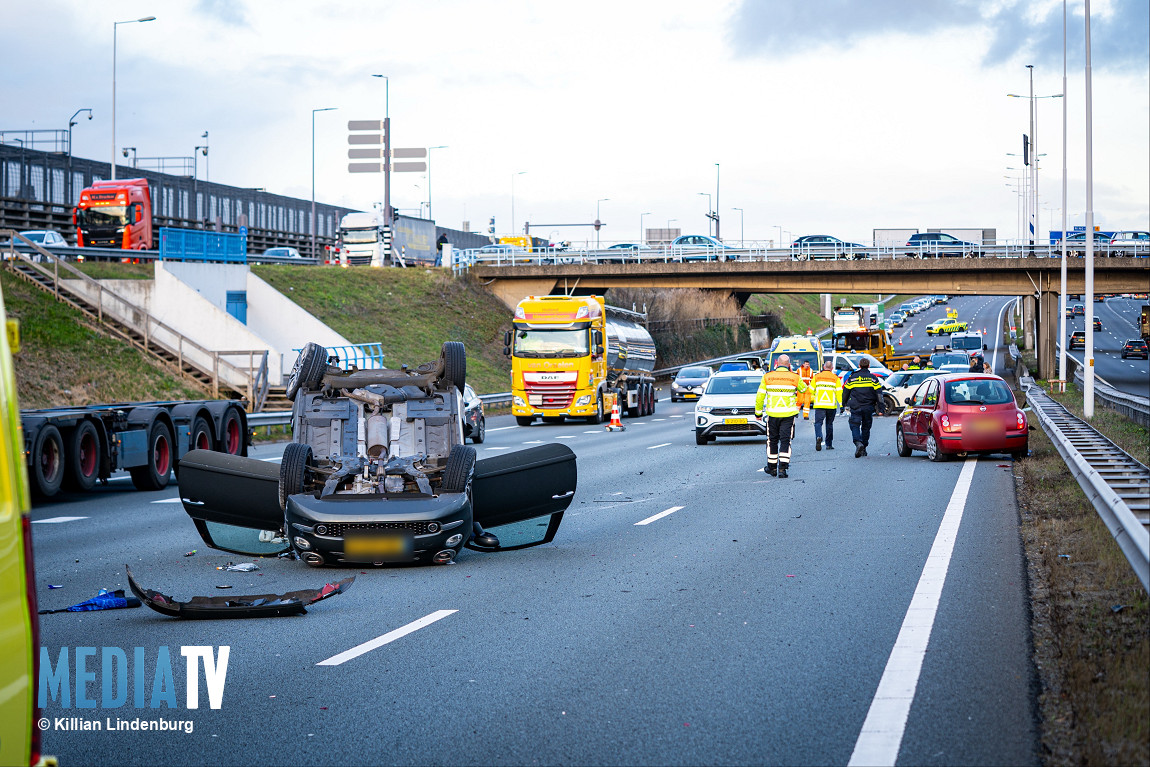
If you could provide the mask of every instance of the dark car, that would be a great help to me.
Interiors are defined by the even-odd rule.
[[[1085,345],[1086,335],[1085,331],[1073,331],[1070,336],[1068,347],[1071,350],[1077,347],[1085,349]]]
[[[982,257],[981,246],[968,242],[960,240],[948,234],[939,232],[912,234],[905,246],[912,249],[907,253],[908,257],[916,258],[933,257]]]
[[[1017,460],[1028,453],[1028,425],[1026,414],[1019,409],[1010,388],[1000,377],[987,374],[950,374],[929,379],[918,386],[898,420],[896,427],[896,450],[901,457],[910,457],[913,450],[924,450],[932,461],[944,461],[951,455],[967,455],[973,453],[1008,453]]]
[[[1083,304],[1076,304],[1072,306],[1073,316],[1085,316],[1085,309]]]
[[[463,393],[463,430],[465,439],[469,437],[474,444],[481,444],[485,437],[485,417],[483,403],[470,384],[466,384]]]
[[[451,563],[464,546],[481,551],[511,550],[552,541],[577,486],[575,454],[563,444],[546,444],[477,461],[475,448],[463,444],[462,417],[467,362],[461,342],[444,343],[440,358],[413,369],[344,369],[328,363],[328,350],[311,342],[304,347],[289,378],[287,394],[293,401],[293,441],[286,446],[280,465],[206,450],[192,450],[180,460],[181,501],[204,541],[214,548],[245,555],[274,556],[290,552],[311,566],[342,564]]]
[[[791,245],[791,257],[799,260],[848,258],[863,259],[867,257],[864,251],[865,246],[857,243],[843,241],[837,238],[827,235],[808,235],[797,238]]]
[[[711,368],[704,366],[694,366],[681,369],[671,383],[671,402],[690,400],[695,400],[702,396],[705,387],[712,374]]]
[[[1141,339],[1128,339],[1123,345],[1121,349],[1121,358],[1124,359],[1132,357],[1137,357],[1143,359],[1150,359],[1148,356],[1148,345],[1146,341]]]
[[[736,360],[721,363],[717,372],[740,371],[751,370],[752,368],[751,364],[747,361],[743,360]]]
[[[1102,331],[1102,324],[1099,318],[1095,317],[1093,320],[1093,329],[1096,331]]]

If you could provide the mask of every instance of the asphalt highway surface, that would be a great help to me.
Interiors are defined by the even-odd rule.
[[[1121,359],[1120,350],[1126,340],[1140,338],[1139,325],[1141,306],[1147,304],[1145,300],[1114,297],[1101,302],[1094,302],[1094,316],[1101,321],[1102,329],[1094,331],[1096,376],[1118,390],[1144,397],[1150,397],[1150,363],[1145,359]],[[1074,330],[1085,330],[1085,317],[1066,317],[1066,341]],[[1067,353],[1081,363],[1083,358],[1083,349],[1076,349]]]
[[[799,419],[790,479],[765,476],[765,440],[748,437],[695,446],[690,403],[669,404],[664,388],[655,416],[627,420],[624,433],[579,423],[516,426],[509,416],[490,418],[480,458],[556,440],[578,454],[579,488],[553,544],[520,551],[484,554],[466,551],[450,566],[312,569],[298,561],[260,559],[256,573],[216,569],[245,559],[207,548],[178,502],[178,487],[144,494],[120,477],[86,495],[65,495],[33,508],[39,607],[60,608],[93,596],[99,588],[126,588],[125,563],[143,586],[177,597],[281,593],[357,575],[353,587],[293,618],[194,622],[171,619],[145,608],[41,616],[42,643],[55,664],[63,647],[96,647],[83,691],[95,707],[77,708],[77,668],[73,660],[71,708],[52,700],[45,708],[44,750],[67,764],[443,764],[508,765],[557,764],[1037,764],[1036,685],[1029,640],[1029,606],[1009,457],[1004,456],[931,463],[920,453],[900,459],[894,451],[894,418],[876,418],[868,457],[855,459],[845,415],[836,419],[835,451],[814,451],[813,422]],[[199,709],[188,709],[185,646],[230,647],[221,706],[209,709],[202,665],[198,672]],[[128,660],[126,704],[114,709],[102,701],[103,673],[114,683],[118,670],[101,662],[103,647],[122,648]],[[1008,298],[962,298],[950,304],[989,328]],[[113,729],[119,720],[190,721],[192,732]],[[163,647],[170,654],[176,706],[160,703],[171,683],[154,677]],[[276,461],[283,445],[267,445],[252,455]],[[101,731],[74,729],[72,719],[100,722]],[[137,686],[146,706],[134,707]]]

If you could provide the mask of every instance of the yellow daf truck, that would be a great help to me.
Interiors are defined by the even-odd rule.
[[[8,331],[0,334],[0,765],[22,765],[55,764],[54,758],[41,756],[37,703],[39,632],[29,513],[30,503],[23,448],[23,441],[11,352],[18,344],[18,328],[8,324],[0,294],[0,322]]]
[[[514,312],[513,329],[506,333],[504,353],[512,358],[512,411],[519,425],[528,426],[539,416],[545,422],[558,423],[569,417],[585,418],[588,423],[599,424],[609,415],[609,393],[617,396],[622,416],[643,416],[655,413],[656,398],[653,372],[656,355],[654,341],[643,325],[645,314],[607,306],[601,296],[529,296],[518,303]]]

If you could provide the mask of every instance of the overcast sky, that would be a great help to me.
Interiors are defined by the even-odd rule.
[[[723,239],[764,240],[818,233],[869,242],[875,228],[994,227],[1003,240],[1018,234],[1017,153],[1029,127],[1028,100],[1006,97],[1029,92],[1027,64],[1034,64],[1035,95],[1062,93],[1062,3],[1043,0],[784,0],[541,3],[504,1],[122,0],[113,4],[61,0],[3,1],[6,41],[0,48],[0,129],[65,128],[72,112],[90,106],[96,117],[74,128],[75,155],[106,161],[111,153],[112,23],[155,14],[157,21],[118,26],[116,142],[146,156],[189,156],[209,130],[211,181],[311,198],[311,109],[338,107],[316,115],[316,196],[321,201],[363,209],[382,199],[382,176],[347,173],[347,120],[383,118],[386,74],[395,147],[448,146],[433,151],[433,216],[441,225],[485,230],[492,215],[499,233],[511,232],[513,187],[515,225],[593,222],[599,202],[603,242],[635,241],[641,227],[677,226],[685,233],[707,233],[708,194],[716,196],[716,162]],[[1094,211],[1102,227],[1150,229],[1150,4],[1146,0],[1092,2]],[[1085,65],[1082,2],[1071,2],[1069,26],[1069,205],[1071,223],[1082,223],[1085,206]],[[1059,228],[1062,142],[1062,100],[1038,99],[1041,231]],[[427,174],[394,174],[392,205],[413,214],[429,196]],[[585,242],[589,228],[542,228],[533,234]]]

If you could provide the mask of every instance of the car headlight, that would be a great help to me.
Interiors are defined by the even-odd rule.
[[[696,413],[708,413],[712,410],[712,406],[706,405],[697,405],[695,409]]]
[[[576,406],[584,406],[590,404],[591,399],[590,395],[586,395],[577,399],[575,403]]]
[[[522,398],[518,396],[513,396],[513,404],[517,406],[526,406],[526,402]]]
[[[673,390],[678,390],[685,387],[679,386],[681,385],[677,382],[673,381],[671,386]]]

